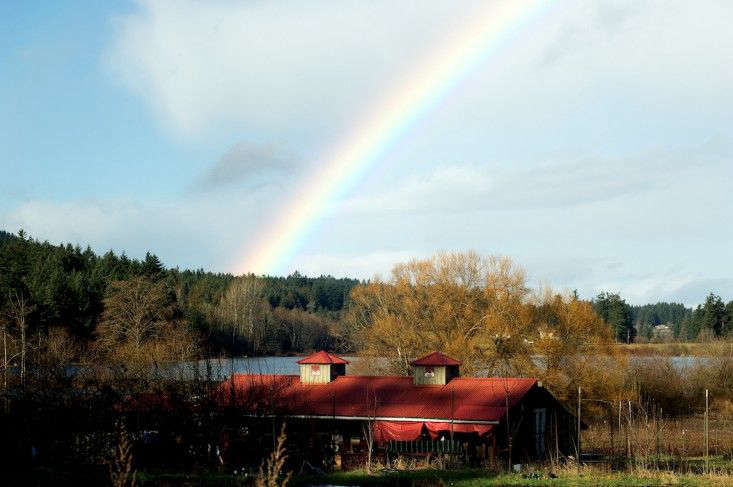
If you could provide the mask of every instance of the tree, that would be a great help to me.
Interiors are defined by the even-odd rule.
[[[99,337],[101,341],[113,344],[124,342],[129,343],[137,347],[141,346],[147,340],[155,338],[170,311],[167,308],[167,296],[166,291],[162,283],[155,283],[144,278],[135,278],[127,281],[118,281],[112,284],[107,296],[104,301],[104,311],[100,325]]]
[[[470,374],[480,370],[498,374],[539,373],[532,358],[539,351],[546,356],[548,371],[565,366],[565,358],[574,355],[612,352],[610,333],[589,303],[570,296],[561,296],[549,290],[534,292],[528,288],[523,270],[506,257],[482,257],[474,252],[453,254],[439,254],[429,259],[412,261],[394,266],[390,281],[376,281],[355,287],[352,293],[349,320],[358,330],[360,347],[363,354],[373,357],[386,357],[388,372],[408,374],[410,360],[431,350],[441,350],[463,362],[464,372]]]
[[[519,305],[526,294],[523,272],[507,259],[495,257],[484,258],[473,252],[458,254],[439,254],[429,259],[411,261],[394,266],[390,280],[385,282],[377,280],[354,288],[351,298],[350,320],[359,330],[362,352],[373,357],[385,357],[390,373],[408,374],[410,360],[428,351],[439,350],[464,361],[464,369],[472,372],[482,363],[496,359],[501,355],[514,357],[522,353],[521,329],[526,320]]]
[[[142,273],[146,276],[152,279],[158,278],[164,271],[164,267],[159,259],[156,255],[147,252],[145,258],[142,263]]]
[[[233,280],[219,301],[217,308],[217,315],[222,326],[231,331],[232,343],[234,343],[236,336],[242,336],[247,340],[253,352],[257,353],[263,344],[266,335],[268,320],[268,308],[264,293],[264,283],[253,275],[248,275]]]
[[[733,300],[727,303],[725,310],[725,314],[723,326],[723,335],[733,338]]]
[[[593,300],[593,307],[598,314],[614,331],[617,341],[621,342],[630,343],[636,335],[636,331],[633,325],[633,320],[631,308],[619,294],[605,292],[600,294]]]
[[[8,313],[11,321],[15,323],[20,335],[20,355],[21,359],[20,376],[21,385],[25,385],[26,373],[27,345],[27,334],[28,324],[27,320],[28,316],[33,310],[22,292],[13,291],[9,293],[8,299],[9,305]]]
[[[115,362],[124,363],[128,369],[144,376],[148,371],[151,364],[189,359],[196,354],[196,339],[188,329],[186,323],[176,318],[176,312],[174,304],[170,302],[166,287],[163,281],[152,281],[143,277],[139,277],[128,280],[113,282],[104,301],[104,311],[97,332],[97,349],[105,357]]]
[[[726,306],[718,295],[711,292],[706,298],[705,302],[695,308],[689,321],[689,325],[687,329],[687,338],[691,339],[712,338],[723,335],[727,326],[726,317],[727,317]]]
[[[701,314],[699,318],[700,320],[701,329],[708,330],[714,333],[715,336],[721,336],[726,313],[725,305],[720,297],[711,292],[707,297],[705,302],[700,310]]]
[[[567,398],[572,396],[579,385],[587,394],[597,398],[616,398],[624,386],[625,357],[616,348],[614,342],[614,332],[595,311],[592,303],[572,295],[566,296],[554,293],[550,290],[546,290],[535,298],[532,305],[536,313],[533,318],[536,332],[532,335],[534,355],[543,357],[545,371],[540,371],[541,377],[551,385],[557,393]]]
[[[281,351],[304,351],[319,348],[331,348],[326,346],[330,333],[329,327],[332,322],[317,314],[309,313],[297,308],[293,309],[278,307],[272,310],[273,327],[280,336]]]
[[[612,331],[594,311],[591,303],[572,295],[564,296],[550,290],[532,291],[527,285],[524,271],[506,257],[482,257],[474,252],[453,254],[439,254],[431,258],[395,265],[389,281],[375,281],[354,287],[347,321],[355,328],[362,357],[374,363],[381,363],[374,358],[381,357],[383,372],[407,374],[411,360],[429,351],[440,350],[463,362],[462,371],[469,375],[479,372],[502,376],[527,375],[543,377],[558,392],[575,390],[579,384],[602,397],[615,396],[623,386],[622,359],[615,350]],[[543,367],[537,367],[536,356],[543,356]]]

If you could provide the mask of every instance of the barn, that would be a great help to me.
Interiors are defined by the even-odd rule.
[[[234,374],[219,386],[216,399],[247,427],[251,437],[253,427],[261,430],[256,436],[267,442],[274,434],[280,421],[287,424],[290,455],[329,468],[343,468],[363,464],[367,451],[387,462],[399,456],[423,456],[450,455],[472,465],[493,463],[511,457],[514,462],[545,461],[572,453],[575,421],[572,415],[536,378],[490,378],[460,377],[460,362],[439,352],[434,352],[411,362],[411,376],[354,376],[346,374],[347,359],[321,350],[299,361],[300,375]]]

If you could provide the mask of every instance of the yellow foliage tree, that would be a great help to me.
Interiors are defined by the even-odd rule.
[[[463,374],[539,376],[562,391],[593,384],[592,374],[601,373],[605,384],[592,387],[606,398],[623,385],[623,374],[609,374],[619,370],[619,357],[614,348],[612,332],[594,312],[589,302],[544,290],[539,293],[528,288],[525,271],[506,257],[484,257],[474,252],[440,253],[430,258],[397,264],[388,280],[378,280],[353,288],[349,320],[357,334],[362,356],[380,372],[404,374],[409,373],[409,361],[437,349],[463,362]]]

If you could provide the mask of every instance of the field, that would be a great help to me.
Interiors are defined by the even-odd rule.
[[[612,473],[584,466],[579,472],[573,468],[551,471],[544,469],[529,470],[525,473],[505,474],[497,474],[478,469],[443,471],[427,469],[413,471],[369,473],[361,471],[333,474],[318,478],[310,477],[295,478],[296,485],[309,485],[318,484],[341,485],[409,486],[414,487],[444,486],[457,487],[508,486],[664,486],[672,485],[689,486],[718,486],[731,485],[733,477],[725,475],[683,475],[654,471],[641,471],[633,473]]]
[[[296,487],[319,485],[342,486],[407,487],[477,487],[530,486],[542,487],[587,486],[612,487],[619,486],[728,486],[733,483],[733,477],[719,474],[701,475],[687,475],[649,470],[640,470],[632,473],[618,472],[609,472],[590,467],[584,467],[579,471],[575,468],[569,467],[552,471],[545,468],[528,469],[523,473],[496,473],[481,469],[439,470],[427,468],[415,470],[392,471],[387,470],[368,472],[361,470],[333,473],[320,476],[295,476],[289,485]],[[248,485],[252,480],[233,475],[215,474],[187,475],[143,474],[138,476],[136,485],[201,486],[229,486]]]
[[[728,355],[733,356],[733,342],[719,341],[702,343],[643,343],[621,344],[618,345],[619,350],[633,356],[677,356],[694,357],[723,356]]]

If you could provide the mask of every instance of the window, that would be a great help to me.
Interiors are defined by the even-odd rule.
[[[434,377],[435,376],[434,369],[431,365],[430,367],[425,367],[424,372],[424,376],[430,378]]]
[[[320,365],[311,365],[311,375],[316,376],[320,376],[321,374]]]

